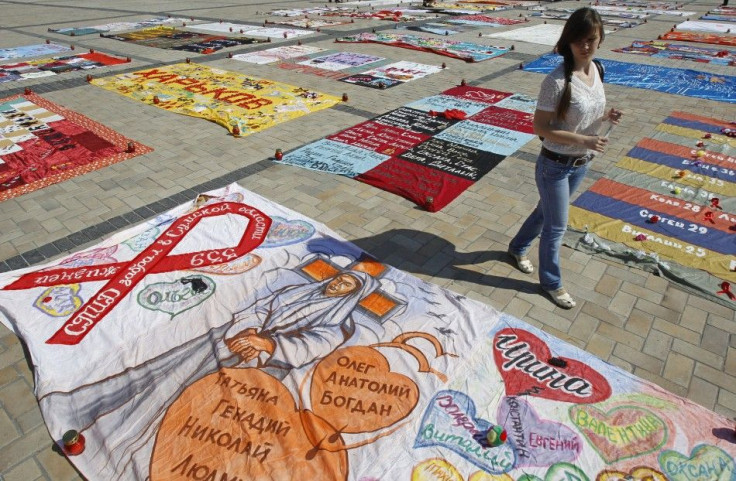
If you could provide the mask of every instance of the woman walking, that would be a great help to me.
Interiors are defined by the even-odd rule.
[[[541,287],[560,308],[570,309],[577,303],[563,287],[559,262],[559,252],[567,226],[570,197],[583,180],[590,162],[596,154],[604,152],[608,139],[599,132],[604,121],[609,121],[614,125],[619,123],[622,113],[612,108],[606,113],[606,99],[598,64],[592,60],[604,37],[603,24],[600,15],[593,9],[587,7],[576,10],[567,20],[555,49],[565,60],[543,80],[534,117],[534,130],[544,142],[536,163],[535,178],[540,197],[539,203],[512,240],[508,250],[520,271],[530,274],[534,271],[534,266],[526,255],[534,239],[539,236],[539,276]]]

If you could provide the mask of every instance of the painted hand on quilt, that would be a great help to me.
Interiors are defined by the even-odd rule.
[[[275,343],[268,338],[259,336],[254,328],[250,328],[245,330],[233,337],[225,340],[227,347],[234,353],[240,356],[243,362],[248,362],[258,357],[259,353],[264,351],[272,355],[275,348]]]

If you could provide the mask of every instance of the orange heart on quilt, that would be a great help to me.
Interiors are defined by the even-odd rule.
[[[349,433],[372,432],[394,424],[409,415],[417,404],[419,393],[417,386],[411,379],[399,373],[392,372],[387,359],[373,347],[352,346],[336,350],[319,362],[313,375],[310,393],[311,404],[315,413],[324,419],[328,419],[340,432]]]
[[[298,410],[291,393],[281,381],[260,370],[251,368],[224,369],[203,378],[189,386],[169,408],[158,431],[151,462],[150,481],[167,481],[191,479],[267,479],[273,481],[290,481],[294,479],[340,481],[346,481],[348,469],[347,454],[341,437],[329,423],[307,410]]]

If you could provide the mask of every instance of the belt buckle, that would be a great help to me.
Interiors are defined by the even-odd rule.
[[[577,167],[582,166],[586,164],[588,160],[588,155],[586,154],[585,156],[579,157],[573,160],[572,162],[572,166]]]

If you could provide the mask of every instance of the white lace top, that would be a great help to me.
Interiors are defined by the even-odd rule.
[[[605,111],[606,101],[604,89],[596,66],[591,64],[591,68],[594,74],[594,81],[592,87],[587,85],[580,79],[573,75],[571,82],[571,102],[564,121],[553,121],[551,128],[579,133],[586,135],[597,135],[601,127],[601,119]],[[560,64],[557,68],[547,75],[541,86],[537,105],[537,109],[554,113],[565,86],[564,73],[564,64]],[[595,154],[595,151],[586,149],[585,146],[561,144],[545,139],[543,143],[544,147],[554,152],[566,155],[577,155],[581,156],[587,153]]]

